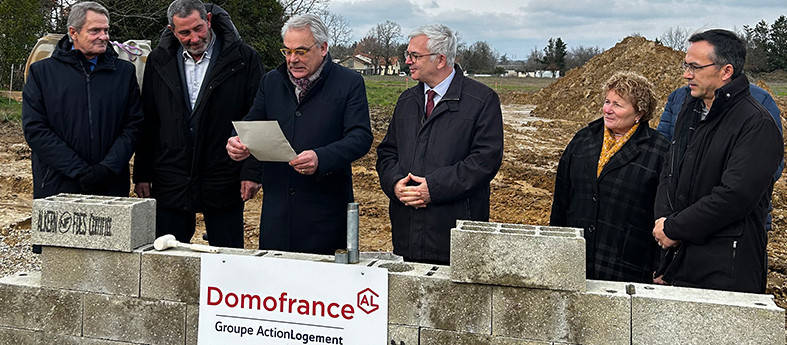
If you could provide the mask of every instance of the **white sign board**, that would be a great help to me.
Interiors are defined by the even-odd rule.
[[[234,344],[274,344],[278,345],[297,344],[332,344],[355,345],[384,344],[387,338],[388,294],[388,275],[385,269],[328,263],[273,258],[215,254],[203,254],[201,261],[199,322],[198,345]]]

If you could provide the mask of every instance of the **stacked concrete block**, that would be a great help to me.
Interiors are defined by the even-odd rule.
[[[450,268],[446,266],[442,266],[411,263],[377,263],[377,267],[389,269],[389,323],[393,324],[424,327],[481,334],[491,335],[492,313],[492,286],[470,284],[455,284],[448,279]]]
[[[493,295],[493,335],[521,339],[529,339],[547,342],[558,342],[574,344],[599,344],[610,345],[631,343],[631,297],[626,293],[626,283],[596,281],[588,280],[586,292],[571,292],[551,290],[502,287],[495,287]]]
[[[28,330],[0,327],[0,345],[89,345],[136,345],[128,342],[121,342],[90,338],[55,334],[32,331]]]
[[[34,200],[31,233],[33,243],[41,245],[129,252],[139,247],[153,242],[155,234],[155,199],[125,198],[101,196],[91,196],[71,194],[60,194],[55,196]]]
[[[118,296],[95,294],[89,294],[85,296],[83,335],[87,337],[147,344],[185,344],[186,334],[186,303],[166,301],[156,301]]]
[[[419,345],[419,327],[402,325],[392,324],[389,323],[388,330],[388,340],[387,344],[402,345]]]
[[[785,343],[784,321],[785,317],[784,310],[776,306],[770,295],[753,294],[642,284],[634,284],[636,292],[632,297],[632,344],[767,344],[776,345]]]
[[[149,244],[131,252],[104,251],[98,250],[43,246],[41,255],[42,265],[42,286],[53,288],[132,296],[140,296],[140,260],[142,252],[152,248]]]
[[[488,335],[482,335],[470,333],[458,332],[435,329],[425,328],[421,330],[420,344],[459,345],[554,345],[550,342],[544,342],[521,339],[499,337],[495,337]]]
[[[40,281],[40,275],[36,274],[5,277],[0,280],[0,327],[6,327],[55,334],[77,336],[81,335],[81,315],[83,300],[85,294],[57,289],[51,289],[41,288]]]
[[[151,299],[185,302],[191,304],[199,304],[200,272],[200,260],[202,253],[180,248],[173,248],[163,251],[152,250],[143,252],[141,256],[140,291],[140,297]],[[226,254],[259,256],[265,254],[262,251],[217,247],[220,253]]]
[[[467,221],[458,220],[456,228],[451,230],[451,280],[459,282],[572,291],[585,291],[585,243],[581,229]]]
[[[199,318],[199,307],[198,303],[193,305],[187,305],[186,310],[186,345],[197,345],[198,334]]]

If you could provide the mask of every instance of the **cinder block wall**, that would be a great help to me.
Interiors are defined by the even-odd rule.
[[[360,264],[387,269],[389,274],[389,331],[386,345],[497,345],[633,344],[785,344],[784,311],[775,305],[771,296],[638,284],[584,280],[584,263],[575,257],[585,250],[580,231],[574,229],[460,221],[452,232],[452,267],[400,262],[376,259],[363,259]],[[157,252],[148,244],[132,250],[120,252],[96,249],[47,246],[43,247],[41,272],[21,273],[0,279],[0,345],[59,344],[117,345],[122,344],[197,344],[200,253],[177,249]],[[332,262],[333,256],[250,250],[222,249],[222,253]],[[504,252],[503,259],[496,259],[495,252]],[[121,203],[127,212],[133,209]]]

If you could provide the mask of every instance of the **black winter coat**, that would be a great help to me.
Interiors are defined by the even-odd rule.
[[[394,253],[417,260],[448,262],[450,249],[450,231],[456,224],[456,220],[470,220],[489,221],[490,182],[496,174],[502,162],[503,146],[503,132],[501,108],[498,95],[490,88],[474,80],[464,77],[461,69],[455,65],[456,73],[446,93],[435,106],[431,115],[422,123],[425,111],[424,83],[420,83],[402,93],[399,98],[386,135],[377,149],[378,158],[376,166],[382,189],[389,198],[389,211],[392,229]],[[416,209],[405,205],[398,200],[393,190],[395,183],[409,174],[426,177],[431,201],[425,208]]]
[[[664,280],[673,285],[758,293],[765,291],[767,233],[764,224],[773,185],[772,177],[783,155],[783,141],[775,122],[766,109],[750,96],[748,79],[742,74],[716,91],[714,101],[706,120],[699,121],[703,101],[689,96],[679,114],[668,161],[662,173],[656,199],[656,217],[666,217],[664,232],[670,239],[682,241],[680,245],[669,250],[658,274],[664,274]]]
[[[325,65],[318,78],[300,103],[296,99],[294,88],[284,64],[266,74],[261,81],[254,105],[245,120],[276,120],[296,153],[311,149],[318,155],[318,171],[312,175],[299,174],[285,162],[263,162],[263,203],[260,228],[260,249],[267,249],[326,254],[333,254],[338,248],[346,248],[346,204],[353,201],[353,191],[351,163],[368,152],[373,139],[370,127],[369,111],[363,78],[360,74],[331,62],[331,56],[327,53]]]
[[[211,27],[219,41],[220,52],[216,54],[205,76],[197,103],[191,113],[189,101],[183,86],[183,72],[177,61],[183,57],[177,53],[182,45],[168,28],[163,32],[159,45],[149,56],[146,64],[142,94],[145,118],[140,144],[135,157],[134,182],[152,182],[151,193],[157,201],[157,207],[195,212],[228,207],[242,202],[240,194],[240,180],[247,180],[258,182],[262,179],[258,161],[251,159],[243,163],[232,161],[226,151],[226,142],[233,132],[232,121],[239,121],[246,115],[252,104],[263,70],[258,53],[253,48],[242,42],[227,13],[216,5],[206,4],[207,11],[212,13]],[[189,118],[195,118],[197,125],[192,138]]]
[[[139,89],[136,78],[135,68],[131,63],[117,58],[115,51],[109,46],[91,73],[84,68],[88,63],[80,51],[73,50],[66,34],[57,44],[51,57],[32,64],[23,93],[22,115],[24,135],[32,151],[32,163],[34,190],[34,198],[41,198],[60,193],[83,193],[75,176],[91,165],[101,164],[110,169],[113,175],[105,190],[97,192],[104,195],[129,197],[129,162],[137,143],[137,137],[142,118]]]
[[[557,170],[550,225],[583,228],[586,242],[586,274],[588,279],[594,279],[651,283],[660,249],[654,240],[652,234],[654,220],[653,207],[660,174],[669,146],[667,139],[643,122],[632,136],[610,160],[597,178],[597,166],[602,146],[605,127],[601,117],[578,132],[562,154]]]

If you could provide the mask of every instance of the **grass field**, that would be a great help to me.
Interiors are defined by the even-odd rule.
[[[776,95],[781,96],[787,96],[787,82],[766,82],[766,83]]]
[[[0,99],[0,122],[21,122],[21,109],[22,105],[21,103],[3,96]]]
[[[409,77],[389,76],[364,76],[367,92],[367,96],[370,106],[375,106],[390,107],[394,106],[399,96],[406,88],[412,87],[418,82],[413,80]],[[535,92],[552,83],[558,79],[542,78],[491,77],[479,77],[473,79],[477,80],[492,88],[499,93],[503,92],[514,91]]]

